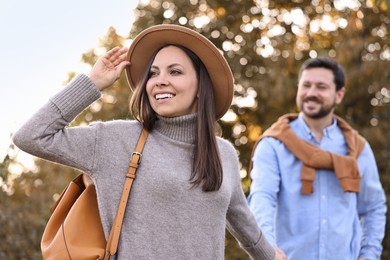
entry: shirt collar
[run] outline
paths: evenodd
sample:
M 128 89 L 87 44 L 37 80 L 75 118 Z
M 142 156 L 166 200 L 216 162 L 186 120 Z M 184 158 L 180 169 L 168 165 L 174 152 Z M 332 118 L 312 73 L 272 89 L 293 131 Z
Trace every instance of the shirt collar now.
M 311 130 L 306 123 L 303 118 L 303 116 L 302 112 L 300 112 L 296 121 L 297 121 L 298 130 L 300 133 L 301 137 L 304 137 L 304 139 L 309 140 L 315 140 L 314 134 L 313 134 Z M 324 129 L 323 131 L 323 135 L 328 138 L 330 139 L 334 139 L 332 138 L 336 132 L 338 128 L 337 123 L 337 121 L 334 117 L 332 120 L 332 124 Z

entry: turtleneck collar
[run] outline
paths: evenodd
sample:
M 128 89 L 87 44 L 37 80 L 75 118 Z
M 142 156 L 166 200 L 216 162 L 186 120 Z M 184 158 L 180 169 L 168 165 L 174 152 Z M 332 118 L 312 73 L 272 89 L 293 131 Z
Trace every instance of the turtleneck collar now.
M 153 129 L 174 140 L 186 143 L 193 144 L 195 141 L 196 134 L 197 116 L 197 112 L 192 114 L 176 117 L 167 117 L 157 116 L 158 118 Z

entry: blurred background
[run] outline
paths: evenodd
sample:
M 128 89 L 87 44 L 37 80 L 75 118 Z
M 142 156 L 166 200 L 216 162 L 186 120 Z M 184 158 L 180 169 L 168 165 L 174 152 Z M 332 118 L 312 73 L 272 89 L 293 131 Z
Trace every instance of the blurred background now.
M 104 4 L 100 1 L 86 6 L 87 13 L 77 12 L 78 4 L 72 5 L 64 25 L 55 28 L 56 33 L 74 30 L 68 27 L 72 19 L 84 20 L 89 14 L 96 14 L 87 20 L 90 24 L 85 30 L 103 20 L 110 25 L 100 25 L 104 31 L 91 45 L 72 55 L 77 55 L 74 61 L 78 66 L 66 68 L 62 72 L 66 83 L 78 73 L 87 71 L 99 56 L 115 46 L 129 46 L 137 33 L 152 25 L 161 23 L 178 24 L 194 29 L 207 37 L 222 50 L 232 69 L 235 79 L 235 96 L 231 109 L 219 122 L 222 128 L 222 135 L 234 144 L 240 157 L 242 185 L 246 195 L 249 190 L 249 179 L 247 170 L 253 145 L 259 136 L 282 114 L 296 112 L 295 99 L 298 69 L 304 60 L 318 56 L 330 56 L 342 64 L 347 76 L 346 84 L 347 92 L 343 102 L 337 109 L 336 113 L 343 117 L 369 141 L 375 154 L 382 183 L 388 197 L 390 186 L 390 7 L 390 0 L 300 0 L 290 1 L 252 0 L 141 0 L 132 6 L 121 6 L 123 13 L 117 12 L 114 16 L 125 16 L 124 23 L 128 31 L 119 31 L 106 14 L 111 12 L 109 6 L 118 1 L 113 0 Z M 0 259 L 40 259 L 40 238 L 50 214 L 49 209 L 65 186 L 78 173 L 73 169 L 30 157 L 8 143 L 6 151 L 0 160 Z M 129 89 L 124 75 L 115 85 L 104 92 L 103 97 L 78 116 L 73 125 L 87 124 L 96 120 L 131 119 L 128 111 Z M 248 259 L 232 237 L 227 233 L 225 259 Z M 389 224 L 383 244 L 384 249 L 382 259 L 390 259 Z M 13 91 L 15 98 L 30 102 L 26 93 Z M 41 47 L 33 50 L 45 56 L 45 42 L 43 38 Z M 51 94 L 62 88 L 57 85 L 47 92 Z M 38 71 L 43 81 L 49 71 Z M 62 50 L 66 51 L 67 43 L 59 41 Z M 75 30 L 84 23 L 73 25 Z M 2 116 L 10 113 L 2 109 Z M 12 130 L 4 134 L 9 138 Z M 7 86 L 8 92 L 12 91 L 12 86 Z M 1 48 L 2 55 L 8 50 Z M 54 52 L 50 58 L 57 59 Z M 28 31 L 32 38 L 34 31 Z M 50 24 L 50 16 L 45 23 Z M 95 11 L 100 9 L 101 15 Z M 19 32 L 23 35 L 28 32 Z

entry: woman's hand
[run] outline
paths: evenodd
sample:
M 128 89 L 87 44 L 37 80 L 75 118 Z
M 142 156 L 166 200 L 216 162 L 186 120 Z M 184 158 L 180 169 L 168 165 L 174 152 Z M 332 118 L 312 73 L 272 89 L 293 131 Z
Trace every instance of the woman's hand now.
M 104 55 L 97 60 L 92 69 L 89 76 L 90 78 L 100 90 L 102 90 L 112 85 L 120 76 L 122 72 L 125 67 L 130 65 L 130 62 L 126 60 L 128 48 L 124 47 L 120 48 L 121 47 L 115 47 L 109 51 Z
M 277 247 L 275 247 L 275 260 L 286 260 L 288 259 L 284 252 L 284 251 Z

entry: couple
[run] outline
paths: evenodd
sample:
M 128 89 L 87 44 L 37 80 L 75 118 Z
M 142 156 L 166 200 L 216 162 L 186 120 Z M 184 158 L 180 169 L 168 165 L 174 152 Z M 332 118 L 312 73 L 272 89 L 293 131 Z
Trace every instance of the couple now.
M 216 47 L 202 35 L 184 27 L 175 25 L 158 25 L 147 29 L 138 35 L 129 48 L 113 48 L 96 62 L 89 75 L 79 75 L 45 105 L 13 135 L 13 142 L 23 150 L 39 157 L 76 168 L 88 173 L 95 182 L 104 232 L 108 236 L 116 211 L 122 188 L 130 157 L 142 128 L 146 128 L 150 133 L 144 148 L 142 162 L 127 206 L 116 259 L 224 259 L 225 227 L 231 232 L 252 259 L 287 259 L 285 254 L 270 237 L 262 232 L 251 211 L 241 187 L 238 159 L 234 147 L 227 141 L 215 135 L 215 122 L 224 115 L 230 106 L 233 95 L 233 77 L 227 62 Z M 98 122 L 82 127 L 67 127 L 74 118 L 101 96 L 101 91 L 112 85 L 120 76 L 124 69 L 133 92 L 130 102 L 130 110 L 136 120 L 120 120 L 108 122 Z M 253 194 L 253 201 L 261 196 Z M 258 168 L 255 160 L 254 171 Z

